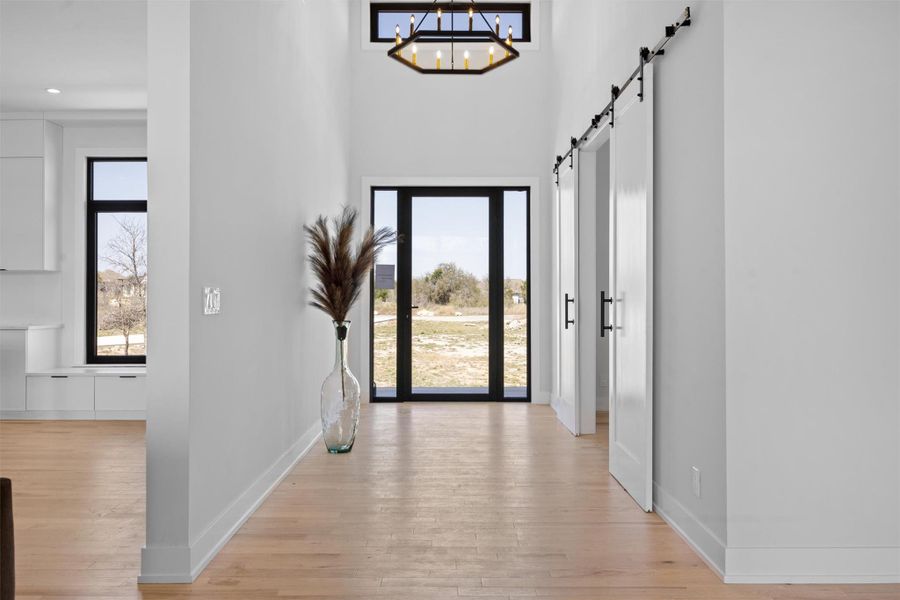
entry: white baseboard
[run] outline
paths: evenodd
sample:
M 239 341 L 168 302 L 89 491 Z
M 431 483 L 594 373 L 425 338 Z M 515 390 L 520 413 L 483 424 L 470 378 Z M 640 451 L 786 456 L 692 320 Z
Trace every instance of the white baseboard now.
M 95 420 L 137 420 L 146 421 L 146 411 L 136 410 L 99 410 L 95 412 Z
M 808 548 L 728 548 L 726 552 L 726 574 L 723 580 L 727 583 L 788 584 L 881 584 L 900 583 L 900 547 L 868 547 Z
M 192 583 L 215 556 L 321 437 L 321 426 L 317 421 L 284 453 L 210 524 L 191 544 L 190 548 L 168 548 L 144 547 L 142 555 L 142 573 L 138 579 L 138 583 Z M 173 569 L 173 564 L 181 565 Z
M 0 412 L 0 420 L 146 420 L 146 411 L 124 410 L 103 410 L 97 411 L 89 410 L 67 411 L 63 410 L 15 411 L 5 410 Z
M 11 410 L 0 411 L 0 419 L 5 420 L 96 420 L 95 411 L 91 410 L 81 410 L 63 411 L 47 410 L 33 411 L 25 410 L 21 411 Z
M 532 404 L 550 404 L 550 392 L 546 391 L 532 390 Z
M 186 546 L 144 546 L 141 551 L 141 573 L 138 577 L 138 583 L 149 584 L 189 583 L 193 581 L 190 575 L 188 565 L 190 565 L 190 548 Z
M 653 503 L 654 511 L 675 530 L 678 535 L 687 542 L 698 555 L 719 577 L 724 579 L 726 560 L 726 545 L 690 511 L 671 495 L 654 482 L 653 487 L 654 499 Z

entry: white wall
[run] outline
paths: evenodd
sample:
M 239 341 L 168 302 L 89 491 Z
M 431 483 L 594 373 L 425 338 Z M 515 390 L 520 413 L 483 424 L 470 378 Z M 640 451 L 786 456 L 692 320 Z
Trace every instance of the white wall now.
M 63 122 L 63 136 L 62 201 L 60 215 L 61 280 L 60 287 L 62 329 L 60 361 L 63 366 L 83 364 L 85 359 L 85 289 L 86 249 L 85 245 L 86 225 L 86 156 L 113 156 L 123 154 L 143 156 L 146 148 L 146 123 L 88 122 Z
M 539 210 L 532 213 L 532 271 L 549 283 L 550 265 L 549 255 L 551 190 L 548 104 L 550 91 L 547 82 L 549 51 L 545 46 L 549 31 L 549 9 L 543 1 L 539 8 L 541 23 L 534 32 L 542 49 L 521 49 L 521 59 L 481 77 L 423 76 L 387 58 L 388 45 L 373 47 L 362 37 L 362 18 L 368 19 L 368 3 L 363 0 L 350 0 L 352 87 L 351 117 L 352 133 L 350 172 L 354 202 L 359 196 L 363 178 L 433 178 L 433 184 L 449 178 L 490 178 L 496 182 L 540 178 L 536 195 Z M 549 285 L 533 286 L 532 341 L 549 340 L 548 322 L 550 301 Z M 533 398 L 549 401 L 549 352 L 544 352 L 532 369 Z M 358 345 L 350 361 L 362 384 L 367 389 L 368 363 L 365 345 Z M 541 240 L 548 240 L 546 247 L 541 248 Z
M 186 117 L 190 137 L 179 142 L 189 154 L 178 158 L 189 180 L 189 194 L 165 216 L 189 222 L 177 244 L 186 251 L 181 257 L 152 255 L 156 270 L 171 269 L 179 298 L 165 306 L 188 331 L 176 331 L 167 315 L 154 314 L 151 277 L 151 352 L 183 335 L 188 346 L 187 365 L 180 369 L 170 363 L 157 371 L 153 353 L 147 370 L 151 386 L 148 438 L 148 463 L 167 460 L 162 431 L 154 438 L 156 417 L 171 430 L 187 425 L 187 440 L 187 474 L 188 529 L 161 536 L 152 530 L 167 524 L 148 520 L 148 545 L 144 554 L 143 580 L 191 579 L 319 433 L 319 388 L 332 363 L 333 332 L 328 318 L 306 305 L 310 281 L 301 226 L 322 213 L 335 213 L 348 196 L 349 121 L 348 6 L 345 2 L 218 2 L 194 3 L 178 10 L 178 2 L 151 3 L 149 115 L 151 170 L 164 148 L 155 146 L 156 139 L 172 141 L 177 131 L 154 132 L 156 127 L 179 127 L 179 121 L 155 123 L 173 111 Z M 183 88 L 177 76 L 170 95 L 154 66 L 154 58 L 165 59 L 176 27 L 153 29 L 153 11 L 183 27 L 181 59 L 190 58 Z M 181 403 L 154 414 L 153 402 L 161 401 L 169 374 L 187 379 Z M 213 317 L 201 315 L 201 292 L 204 285 L 222 288 L 222 313 Z M 165 485 L 184 489 L 184 480 L 168 480 L 149 490 L 148 505 L 166 506 Z M 187 544 L 188 563 L 169 570 L 156 556 L 182 555 L 167 546 Z M 154 247 L 169 221 L 155 220 L 151 209 L 150 247 Z M 178 183 L 177 172 L 159 185 Z
M 63 144 L 59 222 L 59 240 L 60 258 L 58 271 L 46 273 L 0 273 L 0 322 L 41 324 L 58 322 L 64 326 L 61 332 L 60 364 L 64 366 L 83 364 L 85 357 L 84 329 L 85 325 L 85 205 L 86 199 L 85 156 L 109 156 L 129 150 L 143 150 L 146 145 L 146 125 L 139 122 L 104 121 L 106 122 L 76 120 L 57 120 L 63 127 Z
M 680 33 L 654 67 L 655 86 L 655 214 L 654 283 L 656 295 L 654 321 L 654 476 L 656 508 L 688 534 L 720 569 L 724 565 L 725 519 L 724 242 L 722 187 L 723 124 L 722 119 L 722 5 L 716 2 L 691 2 L 696 24 Z M 637 65 L 640 46 L 653 46 L 663 36 L 664 26 L 673 22 L 685 7 L 682 2 L 640 2 L 572 0 L 552 3 L 553 88 L 559 91 L 553 97 L 555 124 L 552 142 L 556 154 L 567 149 L 570 137 L 580 135 L 609 99 L 611 84 L 620 85 Z M 702 497 L 694 497 L 691 488 L 691 466 L 700 467 L 702 474 Z
M 734 580 L 900 580 L 900 380 L 900 187 L 898 30 L 900 6 L 897 2 L 734 3 L 725 10 L 725 233 L 727 309 L 728 574 Z
M 57 324 L 62 322 L 60 302 L 60 272 L 35 273 L 17 272 L 0 272 L 0 323 L 11 325 L 22 324 Z

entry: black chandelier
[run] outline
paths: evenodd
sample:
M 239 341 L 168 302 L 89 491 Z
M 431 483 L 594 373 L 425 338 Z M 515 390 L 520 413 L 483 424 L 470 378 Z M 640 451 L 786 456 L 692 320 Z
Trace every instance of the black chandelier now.
M 519 52 L 512 46 L 513 38 L 512 26 L 508 27 L 506 39 L 500 36 L 500 16 L 496 15 L 493 28 L 474 1 L 459 4 L 467 4 L 468 28 L 456 30 L 456 5 L 453 0 L 440 4 L 435 0 L 417 25 L 414 14 L 410 14 L 409 37 L 402 39 L 399 23 L 395 28 L 395 45 L 387 51 L 388 56 L 422 74 L 454 74 L 477 75 L 485 73 L 504 65 L 519 57 Z M 421 29 L 422 25 L 433 12 L 436 19 L 436 29 Z M 442 22 L 445 7 L 449 13 L 450 29 L 444 28 Z M 479 29 L 480 23 L 477 18 L 486 25 L 486 29 Z

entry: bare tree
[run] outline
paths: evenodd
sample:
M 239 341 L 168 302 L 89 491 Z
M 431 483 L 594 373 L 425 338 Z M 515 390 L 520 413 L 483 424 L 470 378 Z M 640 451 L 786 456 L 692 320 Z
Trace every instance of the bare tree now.
M 129 217 L 120 218 L 114 217 L 120 228 L 119 234 L 107 242 L 107 253 L 103 256 L 104 260 L 125 276 L 134 287 L 140 298 L 145 301 L 147 266 L 146 228 L 143 222 Z
M 112 296 L 108 300 L 109 307 L 102 316 L 101 326 L 105 329 L 121 332 L 125 339 L 125 355 L 128 355 L 130 343 L 129 335 L 143 326 L 146 344 L 146 326 L 147 241 L 145 225 L 142 221 L 128 217 L 114 218 L 120 229 L 119 233 L 107 242 L 106 251 L 103 258 L 115 271 L 123 276 L 122 280 L 111 282 L 107 287 Z
M 145 324 L 146 316 L 145 306 L 140 300 L 125 295 L 126 287 L 119 282 L 113 286 L 113 297 L 110 301 L 110 307 L 103 315 L 101 325 L 104 329 L 116 331 L 122 334 L 124 338 L 124 355 L 129 355 L 130 345 L 130 334 Z

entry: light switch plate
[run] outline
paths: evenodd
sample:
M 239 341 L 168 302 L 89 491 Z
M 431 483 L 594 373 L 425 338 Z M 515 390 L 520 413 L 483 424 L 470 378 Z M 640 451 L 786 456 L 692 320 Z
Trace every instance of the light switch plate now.
M 203 292 L 203 309 L 204 315 L 210 315 L 219 314 L 221 305 L 220 298 L 220 288 L 216 287 L 204 287 Z
M 691 469 L 692 473 L 692 487 L 693 493 L 697 498 L 701 497 L 701 473 L 699 468 L 693 465 Z

